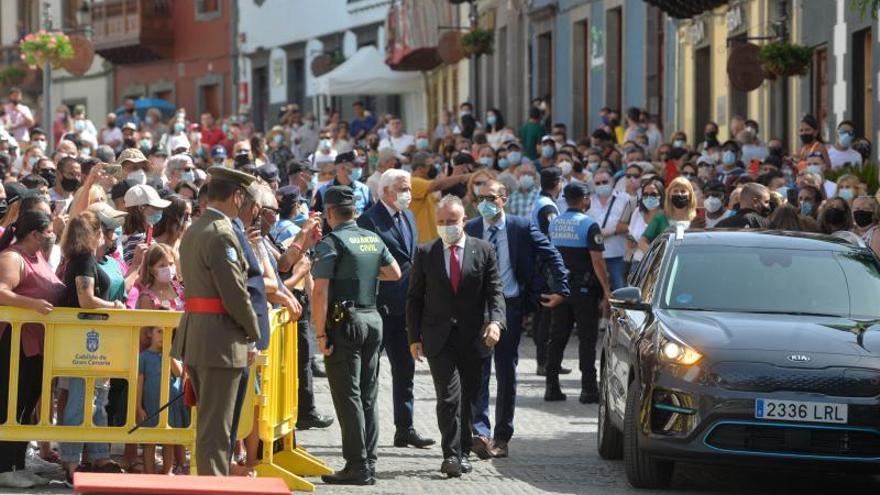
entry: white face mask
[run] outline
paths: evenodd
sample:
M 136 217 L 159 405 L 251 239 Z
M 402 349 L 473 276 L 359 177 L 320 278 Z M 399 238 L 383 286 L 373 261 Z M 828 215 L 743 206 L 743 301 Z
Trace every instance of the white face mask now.
M 561 170 L 563 174 L 563 175 L 567 176 L 571 174 L 572 172 L 572 163 L 570 162 L 565 161 L 557 164 L 557 165 Z
M 172 279 L 176 276 L 176 270 L 174 265 L 168 265 L 170 266 L 160 267 L 157 271 L 156 276 L 156 280 L 161 283 L 170 283 Z
M 398 192 L 395 201 L 395 205 L 398 209 L 403 210 L 408 208 L 411 202 L 412 197 L 410 191 Z
M 706 210 L 710 213 L 715 213 L 721 209 L 723 205 L 722 200 L 716 197 L 707 197 L 704 201 L 704 206 Z
M 437 228 L 439 236 L 442 240 L 445 245 L 451 245 L 457 242 L 461 237 L 463 233 L 463 228 L 459 225 L 452 225 L 446 226 L 438 225 Z
M 141 185 L 146 184 L 147 178 L 145 171 L 141 169 L 138 169 L 131 172 L 127 175 L 127 180 L 131 181 L 135 184 L 139 184 Z

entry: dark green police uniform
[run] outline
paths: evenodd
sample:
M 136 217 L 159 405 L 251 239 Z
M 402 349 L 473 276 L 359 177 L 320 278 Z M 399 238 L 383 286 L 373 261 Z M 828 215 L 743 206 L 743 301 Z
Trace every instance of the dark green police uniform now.
M 351 307 L 351 319 L 342 325 L 332 327 L 329 320 L 326 328 L 327 344 L 333 346 L 333 353 L 325 358 L 326 371 L 335 408 L 342 432 L 343 456 L 346 461 L 346 469 L 373 471 L 377 457 L 378 419 L 376 404 L 378 385 L 378 364 L 382 335 L 382 321 L 376 307 L 380 268 L 391 264 L 395 261 L 384 243 L 374 232 L 359 228 L 353 219 L 337 226 L 316 245 L 316 259 L 312 271 L 314 279 L 329 279 L 328 310 L 336 303 L 347 302 Z M 332 186 L 325 193 L 325 206 L 354 206 L 354 194 L 348 186 Z

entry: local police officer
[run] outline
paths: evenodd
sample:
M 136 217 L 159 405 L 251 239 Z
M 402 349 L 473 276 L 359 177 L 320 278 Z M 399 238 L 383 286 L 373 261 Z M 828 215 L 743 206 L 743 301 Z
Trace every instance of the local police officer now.
M 196 438 L 196 459 L 199 473 L 205 475 L 228 475 L 231 456 L 230 438 L 236 394 L 248 357 L 248 344 L 260 339 L 260 331 L 246 286 L 248 267 L 232 224 L 245 200 L 246 189 L 255 178 L 242 172 L 217 166 L 209 168 L 211 179 L 206 210 L 189 228 L 181 241 L 180 252 L 182 275 L 186 282 L 185 291 L 186 305 L 173 346 L 173 356 L 182 359 L 186 366 L 198 401 L 198 416 Z
M 571 294 L 566 302 L 552 309 L 552 322 L 550 332 L 545 395 L 545 401 L 561 401 L 567 399 L 560 389 L 559 374 L 563 355 L 574 323 L 577 323 L 579 339 L 579 366 L 582 376 L 580 403 L 595 403 L 598 397 L 595 364 L 595 351 L 601 307 L 608 305 L 609 283 L 603 255 L 604 245 L 599 225 L 586 215 L 590 202 L 588 185 L 574 181 L 564 187 L 563 194 L 569 210 L 550 221 L 549 236 L 553 245 L 559 250 L 570 273 L 569 280 Z
M 362 180 L 365 162 L 352 151 L 338 154 L 335 159 L 336 173 L 333 179 L 319 188 L 315 196 L 314 210 L 323 212 L 326 207 L 326 193 L 332 186 L 347 186 L 352 189 L 353 201 L 357 217 L 371 207 L 373 203 L 369 187 Z
M 343 186 L 330 186 L 324 193 L 325 217 L 332 230 L 316 247 L 316 260 L 313 268 L 314 286 L 312 298 L 312 315 L 319 347 L 324 356 L 331 393 L 342 432 L 343 456 L 346 462 L 345 468 L 334 474 L 321 477 L 325 482 L 331 484 L 371 485 L 375 483 L 375 465 L 377 457 L 378 417 L 376 405 L 379 351 L 382 341 L 382 323 L 376 307 L 378 281 L 397 280 L 401 277 L 400 268 L 381 239 L 374 233 L 358 227 L 354 220 L 356 210 L 355 195 L 351 188 Z M 328 310 L 332 310 L 332 318 L 328 318 Z

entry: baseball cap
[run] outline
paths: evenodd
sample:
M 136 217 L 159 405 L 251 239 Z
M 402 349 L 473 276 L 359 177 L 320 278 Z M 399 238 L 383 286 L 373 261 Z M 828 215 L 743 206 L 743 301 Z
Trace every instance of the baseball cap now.
M 226 158 L 228 156 L 225 146 L 219 145 L 214 145 L 211 149 L 211 157 L 214 158 L 222 157 Z
M 131 187 L 124 195 L 124 202 L 126 208 L 137 206 L 150 206 L 154 208 L 164 209 L 170 205 L 170 201 L 161 199 L 157 191 L 152 187 L 148 185 L 139 184 Z
M 137 130 L 137 128 L 135 124 L 131 122 L 128 122 L 122 126 L 122 130 L 131 130 L 136 132 Z
M 328 206 L 354 206 L 354 194 L 352 189 L 347 186 L 332 186 L 326 190 L 324 197 L 324 203 Z
M 97 202 L 89 206 L 88 210 L 95 213 L 101 223 L 104 230 L 113 230 L 119 227 L 121 227 L 128 213 L 123 211 L 117 210 L 112 207 L 106 202 Z
M 279 171 L 276 165 L 271 163 L 267 163 L 257 168 L 257 175 L 265 181 L 268 182 L 275 182 L 279 181 Z
M 335 158 L 335 164 L 348 163 L 354 163 L 356 160 L 356 155 L 351 151 L 347 151 L 349 152 L 339 153 Z
M 127 148 L 122 151 L 117 159 L 116 163 L 121 165 L 127 162 L 144 164 L 149 163 L 145 156 L 139 149 L 135 148 Z

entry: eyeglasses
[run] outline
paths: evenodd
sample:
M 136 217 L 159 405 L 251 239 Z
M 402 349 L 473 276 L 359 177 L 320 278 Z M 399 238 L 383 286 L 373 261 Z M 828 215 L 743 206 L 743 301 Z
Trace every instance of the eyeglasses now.
M 474 186 L 479 187 L 481 187 L 485 185 L 487 183 L 485 182 L 474 182 Z
M 644 193 L 643 192 L 642 197 L 655 197 L 659 198 L 660 196 L 659 194 L 655 193 Z
M 267 212 L 267 211 L 277 215 L 278 214 L 280 210 L 275 208 L 269 207 L 262 207 L 261 210 L 261 212 Z
M 500 198 L 504 198 L 500 195 L 481 195 L 476 198 L 480 201 L 486 201 L 493 202 Z
M 638 174 L 626 174 L 626 178 L 631 179 L 638 179 L 642 176 Z
M 596 181 L 594 182 L 596 186 L 605 185 L 611 184 L 610 183 L 610 181 L 606 181 L 608 180 L 604 181 Z

